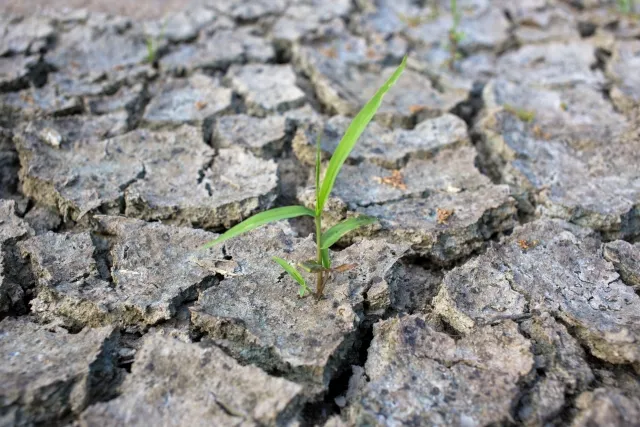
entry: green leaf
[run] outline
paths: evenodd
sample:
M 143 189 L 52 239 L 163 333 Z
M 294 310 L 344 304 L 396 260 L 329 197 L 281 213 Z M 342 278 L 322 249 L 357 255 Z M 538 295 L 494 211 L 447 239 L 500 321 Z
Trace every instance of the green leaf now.
M 322 264 L 325 268 L 330 269 L 331 267 L 331 262 L 328 249 L 321 249 Z
M 254 229 L 271 222 L 307 215 L 314 217 L 315 215 L 314 211 L 303 206 L 289 206 L 285 207 L 275 208 L 255 215 L 238 224 L 231 228 L 214 240 L 205 244 L 201 249 L 206 249 L 236 236 Z
M 299 263 L 299 266 L 306 271 L 310 273 L 315 273 L 322 272 L 330 270 L 314 260 L 310 260 Z
M 357 216 L 359 217 L 350 218 L 332 227 L 323 233 L 321 243 L 321 249 L 327 249 L 347 233 L 360 227 L 371 224 L 377 221 L 376 218 L 368 216 Z
M 380 87 L 376 93 L 360 111 L 352 121 L 332 156 L 329 163 L 318 197 L 316 207 L 316 212 L 321 213 L 333 187 L 338 174 L 342 166 L 348 157 L 358 139 L 375 114 L 381 104 L 383 97 L 397 81 L 406 66 L 406 56 L 400 65 L 386 82 Z
M 321 139 L 323 135 L 323 130 L 321 130 L 317 137 L 316 146 L 316 153 L 315 176 L 315 185 L 316 207 L 316 214 L 319 214 L 319 211 L 317 210 L 318 202 L 318 198 L 320 189 L 321 157 Z
M 290 264 L 285 260 L 277 256 L 273 256 L 272 259 L 282 267 L 300 286 L 299 291 L 300 296 L 304 296 L 304 293 L 308 291 L 308 288 L 305 280 L 299 272 L 295 268 L 295 267 Z

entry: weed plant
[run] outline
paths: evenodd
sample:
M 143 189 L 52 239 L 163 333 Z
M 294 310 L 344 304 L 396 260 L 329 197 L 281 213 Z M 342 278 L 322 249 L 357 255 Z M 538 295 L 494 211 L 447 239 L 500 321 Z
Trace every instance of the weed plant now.
M 351 122 L 330 160 L 322 180 L 320 138 L 318 137 L 316 145 L 315 180 L 315 211 L 304 206 L 291 206 L 275 208 L 255 215 L 238 224 L 231 228 L 214 240 L 204 245 L 203 249 L 209 248 L 222 242 L 271 222 L 303 216 L 314 217 L 317 255 L 316 259 L 299 262 L 298 266 L 309 273 L 314 273 L 316 277 L 316 290 L 315 294 L 318 299 L 322 297 L 328 274 L 333 271 L 345 271 L 355 266 L 347 264 L 332 268 L 329 253 L 329 248 L 347 233 L 358 228 L 376 222 L 375 218 L 367 216 L 360 216 L 347 219 L 323 232 L 322 219 L 323 210 L 335 183 L 337 177 L 342 167 L 363 131 L 374 116 L 380 105 L 384 96 L 397 81 L 406 66 L 406 56 L 391 76 L 378 90 Z M 273 260 L 281 266 L 299 285 L 299 295 L 302 297 L 310 291 L 306 281 L 301 272 L 297 270 L 295 266 L 284 259 L 274 256 Z
M 621 13 L 626 14 L 631 14 L 634 4 L 634 0 L 618 0 L 618 7 Z
M 457 6 L 457 0 L 451 0 L 450 3 L 451 11 L 453 18 L 453 24 L 448 34 L 450 56 L 449 61 L 449 68 L 453 70 L 456 60 L 460 59 L 461 55 L 458 48 L 460 43 L 464 37 L 464 33 L 458 30 L 460 24 L 461 16 Z

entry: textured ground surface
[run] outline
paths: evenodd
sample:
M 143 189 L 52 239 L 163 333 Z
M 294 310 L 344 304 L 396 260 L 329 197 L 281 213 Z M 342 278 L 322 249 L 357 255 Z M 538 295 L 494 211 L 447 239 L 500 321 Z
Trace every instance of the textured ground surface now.
M 448 33 L 453 20 L 448 1 L 382 0 L 214 0 L 122 2 L 29 0 L 3 3 L 0 22 L 0 426 L 242 425 L 321 426 L 640 426 L 640 8 L 623 16 L 612 1 L 508 0 L 460 0 L 460 55 L 451 63 Z M 355 113 L 407 54 L 409 66 L 360 140 L 339 177 L 325 213 L 326 225 L 361 214 L 375 215 L 380 221 L 342 239 L 333 253 L 334 265 L 354 263 L 354 270 L 334 274 L 321 301 L 297 296 L 295 283 L 270 261 L 272 254 L 299 262 L 314 256 L 314 243 L 306 221 L 283 222 L 262 228 L 204 252 L 196 248 L 257 211 L 294 203 L 313 205 L 312 173 L 317 136 L 326 163 Z

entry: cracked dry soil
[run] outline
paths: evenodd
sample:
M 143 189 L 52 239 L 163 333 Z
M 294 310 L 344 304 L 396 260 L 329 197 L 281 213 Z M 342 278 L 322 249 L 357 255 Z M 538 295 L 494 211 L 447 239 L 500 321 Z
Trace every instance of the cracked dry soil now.
M 449 68 L 448 32 L 453 20 L 448 0 L 196 0 L 164 10 L 165 16 L 124 17 L 83 9 L 9 9 L 0 19 L 0 426 L 501 426 L 640 426 L 640 8 L 624 16 L 612 1 L 508 0 L 460 0 L 461 57 Z M 298 298 L 294 283 L 269 261 L 272 254 L 298 261 L 313 257 L 314 241 L 304 220 L 269 225 L 204 252 L 195 249 L 246 217 L 275 206 L 313 203 L 311 168 L 316 138 L 322 132 L 323 161 L 327 162 L 354 114 L 407 53 L 410 65 L 353 151 L 328 202 L 327 225 L 361 214 L 375 215 L 380 221 L 340 240 L 333 254 L 336 263 L 357 263 L 356 269 L 334 275 L 321 302 Z M 158 50 L 148 62 L 147 40 Z

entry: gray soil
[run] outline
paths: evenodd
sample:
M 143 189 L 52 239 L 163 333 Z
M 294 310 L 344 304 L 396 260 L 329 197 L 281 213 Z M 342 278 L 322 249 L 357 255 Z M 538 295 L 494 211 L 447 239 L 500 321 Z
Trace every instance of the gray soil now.
M 3 1 L 0 21 L 0 426 L 545 426 L 640 426 L 640 4 L 624 16 L 613 1 L 509 0 L 461 0 L 459 56 L 450 61 L 449 32 L 453 20 L 449 0 L 230 0 L 150 1 Z M 198 247 L 255 213 L 294 203 L 313 207 L 315 146 L 318 135 L 325 168 L 352 118 L 405 56 L 409 65 L 343 167 L 324 213 L 325 227 L 364 214 L 379 220 L 342 238 L 331 251 L 333 265 L 354 264 L 349 271 L 333 272 L 322 299 L 298 296 L 295 282 L 270 260 L 273 255 L 299 262 L 315 257 L 314 237 L 304 219 L 274 223 L 204 251 Z

